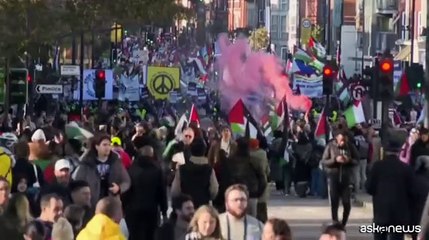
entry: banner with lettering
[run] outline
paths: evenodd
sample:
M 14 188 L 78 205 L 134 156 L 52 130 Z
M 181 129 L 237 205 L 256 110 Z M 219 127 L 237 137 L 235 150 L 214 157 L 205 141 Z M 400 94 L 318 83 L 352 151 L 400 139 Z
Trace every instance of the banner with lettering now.
M 297 89 L 299 85 L 300 94 L 313 98 L 318 98 L 323 96 L 323 85 L 322 76 L 312 77 L 309 78 L 301 75 L 294 75 L 293 88 Z

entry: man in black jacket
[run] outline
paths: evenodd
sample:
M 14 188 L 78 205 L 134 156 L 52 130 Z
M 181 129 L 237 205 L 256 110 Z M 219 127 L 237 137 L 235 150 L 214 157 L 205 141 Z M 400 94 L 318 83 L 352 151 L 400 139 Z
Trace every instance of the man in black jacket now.
M 340 131 L 335 133 L 335 137 L 333 141 L 329 142 L 325 149 L 322 158 L 322 162 L 326 171 L 328 179 L 329 194 L 330 198 L 332 219 L 334 222 L 338 222 L 338 211 L 340 199 L 341 199 L 344 209 L 341 223 L 344 227 L 347 223 L 351 208 L 351 191 L 353 175 L 353 168 L 357 163 L 359 156 L 355 146 L 349 142 L 344 132 Z
M 188 231 L 188 227 L 191 220 L 194 214 L 195 209 L 193 203 L 191 196 L 183 194 L 179 194 L 181 195 L 172 198 L 172 208 L 173 210 L 168 221 L 165 221 L 163 225 L 158 229 L 155 239 L 158 240 L 181 240 L 185 239 L 185 237 Z
M 410 207 L 414 202 L 415 197 L 414 174 L 411 168 L 407 165 L 399 160 L 396 153 L 391 149 L 385 149 L 385 157 L 383 160 L 375 162 L 369 174 L 366 185 L 367 191 L 373 198 L 373 208 L 374 224 L 381 227 L 392 226 L 403 226 L 405 227 L 411 223 L 411 209 Z M 391 239 L 395 240 L 404 239 L 404 233 L 385 233 L 374 233 L 374 240 L 384 240 Z
M 154 235 L 158 225 L 159 215 L 159 209 L 160 209 L 163 217 L 166 218 L 167 208 L 168 210 L 166 186 L 163 175 L 163 171 L 156 163 L 154 159 L 154 152 L 152 147 L 147 145 L 139 149 L 140 155 L 134 161 L 129 170 L 129 174 L 131 179 L 131 188 L 125 195 L 124 193 L 123 205 L 125 209 L 125 217 L 130 235 L 128 240 L 148 240 L 154 239 Z

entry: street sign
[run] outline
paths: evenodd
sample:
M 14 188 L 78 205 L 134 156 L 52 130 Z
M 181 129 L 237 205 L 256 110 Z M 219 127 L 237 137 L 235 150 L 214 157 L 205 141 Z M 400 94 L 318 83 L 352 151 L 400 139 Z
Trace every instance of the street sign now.
M 311 21 L 312 20 L 307 19 L 303 19 L 302 22 L 302 27 L 305 28 L 311 28 L 311 24 L 312 26 Z
M 363 97 L 365 94 L 366 90 L 364 86 L 359 84 L 355 84 L 352 88 L 351 90 L 352 94 L 352 98 L 355 100 L 360 101 Z
M 80 74 L 80 66 L 74 65 L 61 65 L 61 76 L 79 76 Z
M 36 92 L 40 94 L 62 94 L 63 92 L 63 87 L 62 85 L 46 84 L 37 84 L 35 88 Z

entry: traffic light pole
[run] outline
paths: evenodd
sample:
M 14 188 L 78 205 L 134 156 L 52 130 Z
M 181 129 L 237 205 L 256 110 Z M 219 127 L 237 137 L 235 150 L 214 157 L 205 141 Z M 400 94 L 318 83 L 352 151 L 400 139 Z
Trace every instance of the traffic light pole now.
M 425 111 L 424 125 L 427 129 L 429 126 L 429 82 L 429 54 L 427 54 L 429 51 L 429 40 L 426 40 L 425 43 L 426 52 L 425 56 L 426 70 L 426 79 L 425 96 L 425 101 L 426 103 L 424 107 L 426 108 Z M 426 34 L 426 39 L 429 39 L 429 32 L 427 29 Z M 427 21 L 429 21 L 429 14 L 426 15 Z M 427 4 L 427 10 L 429 10 L 429 4 Z
M 79 94 L 79 103 L 81 114 L 81 121 L 83 121 L 83 98 L 84 72 L 84 33 L 82 30 L 80 37 L 81 38 L 80 41 L 81 42 L 80 47 L 80 75 Z

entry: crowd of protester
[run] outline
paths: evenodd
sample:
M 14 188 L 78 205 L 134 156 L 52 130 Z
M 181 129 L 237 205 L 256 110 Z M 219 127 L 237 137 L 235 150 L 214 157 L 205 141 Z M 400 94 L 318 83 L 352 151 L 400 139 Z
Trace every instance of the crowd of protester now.
M 54 119 L 43 116 L 36 123 L 26 120 L 15 138 L 7 137 L 10 132 L 2 133 L 0 140 L 5 142 L 3 149 L 10 149 L 11 154 L 3 155 L 10 160 L 9 166 L 0 164 L 0 171 L 6 166 L 5 174 L 0 179 L 0 232 L 9 239 L 83 240 L 88 239 L 283 239 L 292 239 L 292 233 L 286 221 L 279 219 L 269 219 L 267 215 L 267 203 L 270 194 L 271 160 L 275 153 L 263 139 L 233 138 L 229 126 L 201 130 L 194 122 L 175 136 L 172 126 L 158 126 L 150 122 L 137 123 L 130 128 L 123 124 L 113 124 L 90 129 L 95 135 L 89 139 L 69 139 L 61 127 L 55 126 Z M 340 223 L 327 228 L 322 237 L 344 232 L 344 228 Z M 282 179 L 277 185 L 285 185 Z M 0 158 L 0 163 L 7 162 Z

